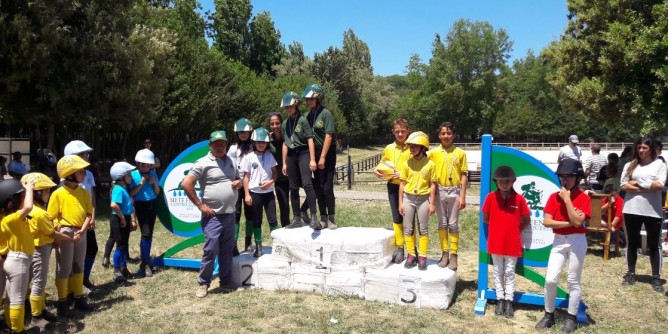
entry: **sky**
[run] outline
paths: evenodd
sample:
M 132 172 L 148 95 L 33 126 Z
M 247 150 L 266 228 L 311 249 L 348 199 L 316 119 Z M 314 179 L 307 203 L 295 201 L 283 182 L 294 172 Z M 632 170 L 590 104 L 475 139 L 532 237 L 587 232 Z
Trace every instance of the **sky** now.
M 303 46 L 305 54 L 312 58 L 315 52 L 321 53 L 330 46 L 341 47 L 344 32 L 350 29 L 369 46 L 374 74 L 385 76 L 396 74 L 405 74 L 405 68 L 412 54 L 417 53 L 426 64 L 431 57 L 432 43 L 437 32 L 444 38 L 456 20 L 486 21 L 496 29 L 504 29 L 513 43 L 513 48 L 509 62 L 525 57 L 530 49 L 536 54 L 551 42 L 559 38 L 567 24 L 566 0 L 422 0 L 407 1 L 391 0 L 309 0 L 252 0 L 253 15 L 265 11 L 269 11 L 276 27 L 280 32 L 282 42 L 286 45 L 298 40 Z M 200 0 L 204 10 L 214 10 L 213 0 Z

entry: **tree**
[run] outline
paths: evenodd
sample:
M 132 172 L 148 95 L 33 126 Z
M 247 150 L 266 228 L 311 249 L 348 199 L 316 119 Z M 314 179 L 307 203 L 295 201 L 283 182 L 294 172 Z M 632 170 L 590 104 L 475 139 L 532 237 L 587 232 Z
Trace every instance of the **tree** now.
M 324 52 L 315 54 L 311 68 L 311 72 L 319 81 L 332 83 L 338 93 L 338 105 L 349 126 L 349 135 L 369 134 L 373 127 L 367 122 L 365 113 L 369 112 L 370 106 L 365 98 L 369 86 L 373 80 L 373 76 L 371 64 L 371 56 L 367 45 L 355 35 L 351 29 L 344 33 L 343 50 L 331 46 Z
M 259 74 L 265 73 L 272 76 L 276 74 L 272 66 L 279 64 L 285 53 L 285 49 L 283 45 L 280 41 L 280 32 L 275 29 L 274 24 L 268 12 L 264 11 L 253 18 L 250 24 L 250 46 L 248 64 L 252 70 Z
M 214 0 L 215 12 L 208 15 L 211 23 L 209 29 L 209 34 L 213 41 L 214 47 L 231 59 L 245 63 L 248 57 L 249 43 L 249 30 L 248 23 L 252 14 L 252 6 L 249 0 Z
M 646 134 L 652 134 L 665 127 L 668 120 L 668 65 L 665 56 L 668 52 L 668 38 L 666 34 L 668 27 L 668 2 L 653 0 L 647 1 L 568 1 L 569 19 L 568 24 L 560 40 L 553 43 L 543 51 L 544 56 L 554 64 L 556 71 L 550 82 L 560 91 L 565 105 L 574 110 L 605 124 L 615 124 L 624 123 L 627 127 Z
M 446 120 L 453 122 L 458 126 L 458 132 L 464 137 L 474 137 L 480 133 L 491 130 L 495 115 L 501 105 L 498 88 L 498 75 L 507 70 L 506 61 L 509 57 L 512 43 L 503 29 L 495 30 L 488 22 L 472 22 L 468 20 L 457 20 L 442 41 L 437 33 L 433 46 L 433 54 L 426 69 L 425 84 L 420 93 L 423 102 L 415 104 L 425 109 L 417 110 L 418 118 L 422 120 L 421 126 L 435 130 L 439 123 Z
M 507 74 L 501 79 L 500 83 L 503 88 L 504 105 L 494 122 L 493 132 L 495 136 L 509 137 L 513 139 L 525 140 L 532 138 L 539 138 L 545 140 L 563 140 L 564 134 L 575 131 L 584 136 L 583 132 L 573 130 L 586 123 L 582 115 L 567 116 L 568 111 L 563 109 L 559 102 L 558 95 L 555 89 L 549 84 L 547 79 L 551 70 L 550 66 L 544 58 L 535 56 L 530 50 L 525 58 L 515 61 L 512 68 L 512 72 Z
M 173 49 L 172 36 L 165 31 L 139 25 L 137 11 L 143 6 L 143 2 L 129 0 L 110 3 L 106 1 L 89 1 L 82 3 L 61 0 L 48 3 L 20 1 L 0 2 L 0 23 L 3 27 L 0 37 L 1 61 L 0 108 L 10 111 L 16 119 L 38 126 L 48 126 L 48 147 L 55 149 L 54 139 L 57 131 L 66 140 L 83 129 L 91 129 L 102 126 L 115 126 L 127 131 L 146 123 L 157 116 L 163 91 L 166 87 L 166 61 Z
M 310 73 L 311 63 L 312 63 L 311 59 L 304 55 L 303 45 L 297 41 L 293 41 L 288 47 L 287 54 L 282 58 L 280 63 L 273 66 L 273 70 L 276 76 L 295 75 L 305 75 Z

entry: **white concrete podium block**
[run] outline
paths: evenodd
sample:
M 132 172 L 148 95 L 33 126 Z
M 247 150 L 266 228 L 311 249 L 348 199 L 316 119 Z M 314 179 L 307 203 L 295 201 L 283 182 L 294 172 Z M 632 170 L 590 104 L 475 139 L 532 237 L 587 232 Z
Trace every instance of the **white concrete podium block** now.
M 325 272 L 314 270 L 311 264 L 293 263 L 291 264 L 292 270 L 292 274 L 288 289 L 292 291 L 297 291 L 311 293 L 324 293 L 325 277 Z
M 391 258 L 395 248 L 393 244 L 394 236 L 393 232 L 386 229 L 376 228 L 345 227 L 334 230 L 326 230 L 314 231 L 307 227 L 296 229 L 279 229 L 272 232 L 273 245 L 272 252 L 277 258 L 288 262 L 310 264 L 315 266 L 339 270 L 349 270 L 371 268 L 384 268 L 391 262 Z
M 364 270 L 359 269 L 357 270 L 333 270 L 328 274 L 325 275 L 324 291 L 326 295 L 341 296 L 355 296 L 360 298 L 364 298 Z
M 254 265 L 258 258 L 253 257 L 253 254 L 248 252 L 242 252 L 239 256 L 233 257 L 232 270 L 232 281 L 236 284 L 241 288 L 248 288 L 252 286 L 253 277 L 255 274 Z M 271 248 L 267 246 L 268 247 L 263 247 L 264 254 L 271 253 Z
M 253 274 L 251 277 L 251 282 L 254 287 L 270 291 L 287 289 L 289 288 L 292 274 L 292 270 L 289 262 L 280 260 L 276 260 L 273 254 L 265 254 L 254 262 L 253 267 Z
M 456 281 L 456 273 L 449 269 L 439 267 L 435 264 L 430 264 L 425 271 L 420 271 L 415 267 L 411 269 L 404 268 L 402 264 L 394 264 L 384 269 L 370 269 L 366 270 L 364 286 L 366 300 L 380 301 L 399 304 L 412 305 L 418 308 L 429 307 L 440 309 L 448 309 L 454 292 Z

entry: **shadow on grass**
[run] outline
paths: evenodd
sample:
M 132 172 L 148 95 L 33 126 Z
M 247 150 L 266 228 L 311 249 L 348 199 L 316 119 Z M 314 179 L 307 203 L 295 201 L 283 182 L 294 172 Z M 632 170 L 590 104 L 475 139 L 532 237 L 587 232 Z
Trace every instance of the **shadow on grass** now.
M 67 333 L 84 331 L 85 325 L 84 321 L 87 315 L 91 314 L 94 312 L 101 312 L 108 311 L 112 305 L 128 301 L 134 299 L 126 296 L 119 296 L 119 297 L 107 299 L 102 301 L 97 301 L 90 303 L 96 307 L 96 310 L 92 312 L 85 312 L 77 310 L 72 307 L 69 311 L 69 317 L 59 317 L 57 322 L 49 324 L 44 328 L 44 332 L 57 333 Z
M 602 248 L 595 248 L 589 247 L 587 251 L 587 255 L 591 255 L 603 258 L 604 253 L 604 249 Z M 617 254 L 614 250 L 614 247 L 613 249 L 609 251 L 609 255 L 608 259 L 612 259 L 618 257 L 621 257 L 621 251 L 619 256 Z
M 465 291 L 473 291 L 477 290 L 477 281 L 473 280 L 462 280 L 458 279 L 456 285 L 454 293 L 449 308 L 455 305 L 458 299 L 459 295 Z

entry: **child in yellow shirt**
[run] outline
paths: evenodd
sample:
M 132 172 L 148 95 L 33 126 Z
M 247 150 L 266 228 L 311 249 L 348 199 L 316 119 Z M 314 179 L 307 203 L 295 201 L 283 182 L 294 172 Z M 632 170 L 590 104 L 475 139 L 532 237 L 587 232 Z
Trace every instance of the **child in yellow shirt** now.
M 31 285 L 29 301 L 30 301 L 32 315 L 31 326 L 43 328 L 49 323 L 57 320 L 55 316 L 46 310 L 46 299 L 45 289 L 49 267 L 52 245 L 55 239 L 62 241 L 72 241 L 72 238 L 55 230 L 54 226 L 45 209 L 51 193 L 50 189 L 56 186 L 49 177 L 41 173 L 30 173 L 22 176 L 22 183 L 34 183 L 34 205 L 28 217 L 29 226 L 35 249 L 32 257 L 31 268 L 32 285 Z
M 59 160 L 56 167 L 59 177 L 64 180 L 63 185 L 53 192 L 49 201 L 47 212 L 51 220 L 60 227 L 59 231 L 64 234 L 73 238 L 73 242 L 63 242 L 57 249 L 56 285 L 58 292 L 58 301 L 57 305 L 58 317 L 67 317 L 69 309 L 67 298 L 69 292 L 73 292 L 75 303 L 75 308 L 85 311 L 90 311 L 94 309 L 86 300 L 83 291 L 83 279 L 84 261 L 86 249 L 86 233 L 92 217 L 93 207 L 88 191 L 78 185 L 83 182 L 85 175 L 84 169 L 90 164 L 77 155 L 66 155 Z
M 438 263 L 438 267 L 447 267 L 452 270 L 457 270 L 457 257 L 459 237 L 458 223 L 459 211 L 465 208 L 467 177 L 468 169 L 466 155 L 463 150 L 453 145 L 456 134 L 455 126 L 449 122 L 443 122 L 439 128 L 439 139 L 441 144 L 428 152 L 429 158 L 435 163 L 438 182 L 436 193 L 436 210 L 439 222 L 438 229 L 439 238 L 442 249 L 442 256 Z
M 387 189 L 393 223 L 393 227 L 395 234 L 395 241 L 397 248 L 393 255 L 392 259 L 393 263 L 400 263 L 404 261 L 404 255 L 403 218 L 399 211 L 399 205 L 400 191 L 399 193 L 400 179 L 399 166 L 410 158 L 410 152 L 406 143 L 405 143 L 409 133 L 409 127 L 408 123 L 405 119 L 399 118 L 394 121 L 392 131 L 395 141 L 385 147 L 381 160 L 374 173 L 379 179 L 387 180 Z
M 24 303 L 29 280 L 29 267 L 34 248 L 27 220 L 28 215 L 32 209 L 33 203 L 33 183 L 22 184 L 18 180 L 11 179 L 0 182 L 0 240 L 4 241 L 1 246 L 0 253 L 4 259 L 2 270 L 7 282 L 6 290 L 7 298 L 4 305 L 5 309 L 5 322 L 14 334 L 23 332 L 25 308 Z
M 427 270 L 427 255 L 429 244 L 428 226 L 429 222 L 429 216 L 435 212 L 435 193 L 437 178 L 434 163 L 426 157 L 426 153 L 429 148 L 428 136 L 422 132 L 414 132 L 406 140 L 412 157 L 400 166 L 400 191 L 402 195 L 399 199 L 399 211 L 403 216 L 404 239 L 408 254 L 405 264 L 405 268 L 413 268 L 417 263 L 419 270 Z M 419 245 L 417 259 L 415 252 L 414 219 L 417 214 L 419 229 Z

